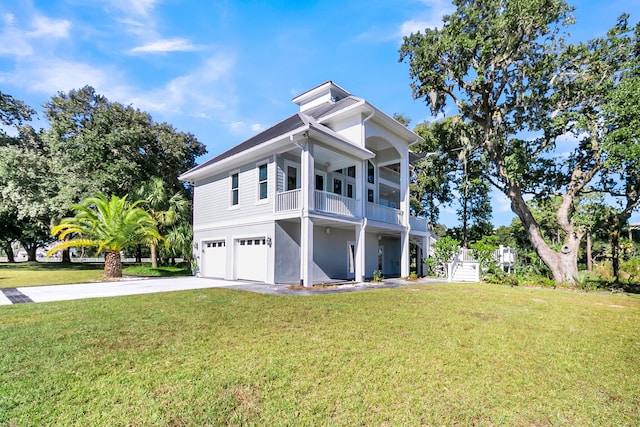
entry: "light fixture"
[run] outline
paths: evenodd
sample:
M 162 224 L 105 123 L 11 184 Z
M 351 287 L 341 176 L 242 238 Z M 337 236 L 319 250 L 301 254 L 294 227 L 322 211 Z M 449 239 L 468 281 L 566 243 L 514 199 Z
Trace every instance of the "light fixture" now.
M 197 252 L 198 248 L 198 242 L 194 242 L 193 245 L 194 250 L 196 250 Z
M 269 236 L 267 236 L 266 241 L 266 243 L 270 248 L 272 244 L 272 238 Z
M 325 231 L 327 233 L 325 234 L 330 234 L 331 230 L 328 226 Z
M 380 241 L 382 238 L 382 236 L 380 235 L 377 236 L 378 241 Z

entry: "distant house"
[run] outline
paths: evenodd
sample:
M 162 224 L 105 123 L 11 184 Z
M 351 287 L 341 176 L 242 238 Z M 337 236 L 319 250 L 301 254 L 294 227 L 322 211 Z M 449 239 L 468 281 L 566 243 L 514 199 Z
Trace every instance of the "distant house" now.
M 430 234 L 425 220 L 409 214 L 409 146 L 423 140 L 413 132 L 363 99 L 354 96 L 330 80 L 292 99 L 300 111 L 223 153 L 181 175 L 180 179 L 194 186 L 194 253 L 200 276 L 252 280 L 268 283 L 301 283 L 305 286 L 337 279 L 363 281 L 377 270 L 386 276 L 409 276 L 410 266 L 410 240 L 417 245 L 417 258 L 413 260 L 420 274 L 425 270 L 422 261 L 428 252 Z

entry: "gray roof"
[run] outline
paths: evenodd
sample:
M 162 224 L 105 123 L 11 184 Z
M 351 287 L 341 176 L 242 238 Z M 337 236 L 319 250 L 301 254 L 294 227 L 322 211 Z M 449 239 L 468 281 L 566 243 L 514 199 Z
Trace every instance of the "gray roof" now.
M 191 169 L 189 172 L 197 170 L 216 163 L 220 161 L 249 149 L 299 128 L 305 126 L 308 122 L 308 118 L 303 118 L 301 113 L 297 113 L 250 138 L 215 157 Z
M 316 119 L 317 120 L 323 117 L 330 116 L 328 115 L 347 108 L 363 100 L 354 96 L 349 96 L 336 102 L 326 102 L 319 105 L 311 108 L 305 111 L 304 113 Z
M 284 135 L 319 119 L 346 108 L 356 103 L 361 101 L 361 99 L 353 96 L 349 96 L 336 102 L 327 102 L 309 109 L 304 112 L 299 112 L 289 117 L 252 137 L 224 152 L 209 160 L 204 163 L 197 166 L 187 172 L 195 171 L 211 165 L 278 137 Z

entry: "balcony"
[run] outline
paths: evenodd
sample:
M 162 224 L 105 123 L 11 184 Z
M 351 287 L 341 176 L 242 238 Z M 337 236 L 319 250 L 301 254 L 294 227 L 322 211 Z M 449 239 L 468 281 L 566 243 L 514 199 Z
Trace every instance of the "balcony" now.
M 315 190 L 314 194 L 315 210 L 328 213 L 346 216 L 356 217 L 360 217 L 360 210 L 357 202 L 355 199 L 346 197 L 336 194 L 323 191 Z
M 428 230 L 427 218 L 412 216 L 413 215 L 409 216 L 409 224 L 412 231 L 416 231 L 427 232 Z
M 371 220 L 398 225 L 402 225 L 402 211 L 392 208 L 368 202 L 367 201 L 366 208 L 366 217 Z
M 301 206 L 301 189 L 296 189 L 284 192 L 276 194 L 276 212 L 285 212 L 299 210 Z
M 352 217 L 360 217 L 360 211 L 359 206 L 356 200 L 351 198 L 328 192 L 315 190 L 314 194 L 315 210 L 327 213 Z M 296 189 L 276 194 L 276 212 L 281 213 L 296 211 L 302 209 L 302 194 L 301 189 Z

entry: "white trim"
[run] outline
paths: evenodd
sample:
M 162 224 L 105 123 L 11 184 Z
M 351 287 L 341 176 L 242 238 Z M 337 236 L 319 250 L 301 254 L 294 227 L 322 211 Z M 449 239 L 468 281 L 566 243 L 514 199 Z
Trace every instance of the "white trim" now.
M 228 192 L 229 190 L 228 197 L 229 197 L 228 202 L 228 209 L 231 210 L 240 209 L 240 194 L 239 190 L 240 186 L 240 169 L 236 169 L 228 173 L 229 183 Z M 237 175 L 237 185 L 236 189 L 238 196 L 238 203 L 234 205 L 233 202 L 233 190 L 234 192 L 233 183 L 233 175 Z
M 316 168 L 315 173 L 315 175 L 319 175 L 323 177 L 323 189 L 322 187 L 321 191 L 328 191 L 326 190 L 327 184 L 327 172 L 321 171 L 323 170 L 317 170 Z M 316 185 L 316 178 L 314 175 L 314 189 L 317 190 Z
M 256 193 L 256 200 L 255 204 L 258 205 L 268 204 L 270 201 L 269 195 L 270 193 L 270 188 L 269 184 L 270 180 L 270 170 L 269 165 L 270 163 L 268 158 L 261 161 L 255 163 Z M 260 176 L 260 167 L 264 165 L 266 166 L 266 170 L 267 178 L 266 176 L 267 191 L 267 195 L 265 199 L 260 199 L 260 183 L 261 185 Z
M 356 268 L 356 264 L 357 260 L 356 255 L 356 241 L 347 241 L 347 274 L 349 279 L 352 274 L 355 278 Z M 353 252 L 351 249 L 353 246 Z
M 233 219 L 228 221 L 211 223 L 201 225 L 193 228 L 195 232 L 202 232 L 220 229 L 224 229 L 233 227 L 238 226 L 244 226 L 266 224 L 271 223 L 275 221 L 275 218 L 271 215 L 266 216 L 257 217 L 249 218 L 243 218 Z
M 283 191 L 288 191 L 293 190 L 288 188 L 288 167 L 292 167 L 296 169 L 296 186 L 294 189 L 301 189 L 301 164 L 290 160 L 285 158 L 284 161 L 284 176 Z

